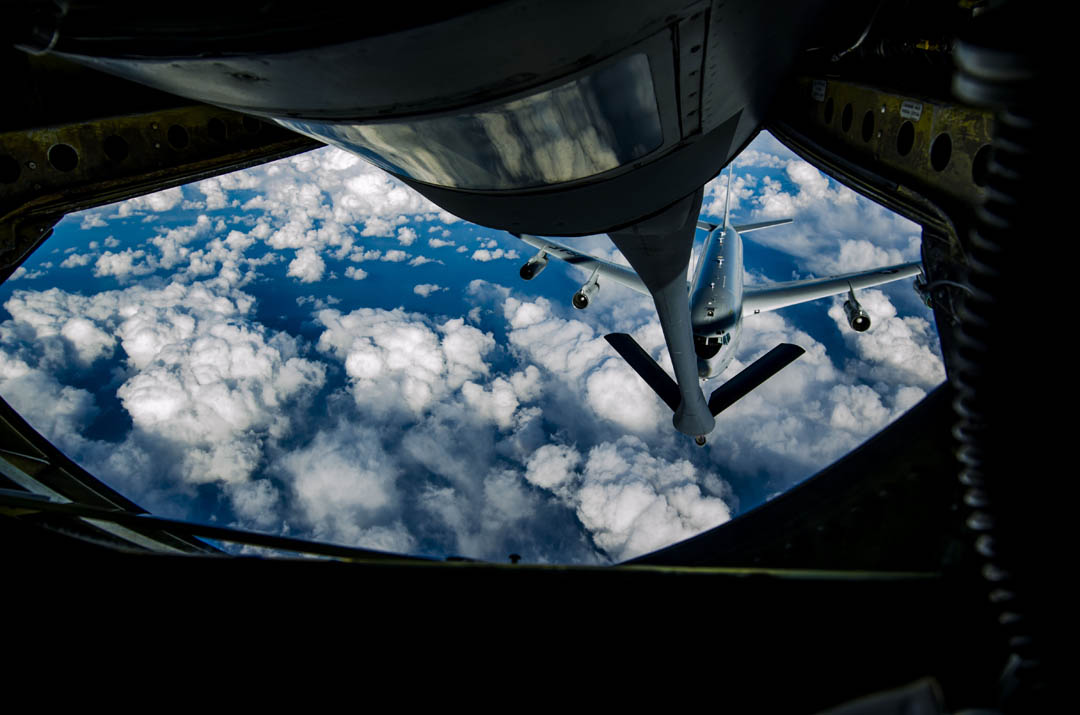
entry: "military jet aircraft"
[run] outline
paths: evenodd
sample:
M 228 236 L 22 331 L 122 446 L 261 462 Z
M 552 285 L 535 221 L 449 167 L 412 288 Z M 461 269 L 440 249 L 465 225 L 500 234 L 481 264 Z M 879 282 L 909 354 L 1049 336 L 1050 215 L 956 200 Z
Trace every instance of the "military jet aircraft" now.
M 920 274 L 920 261 L 835 276 L 744 288 L 741 234 L 791 223 L 792 218 L 737 225 L 728 223 L 729 190 L 723 221 L 718 224 L 695 220 L 691 228 L 708 232 L 691 282 L 685 282 L 689 247 L 679 275 L 679 245 L 687 242 L 676 240 L 645 247 L 625 234 L 611 236 L 636 267 L 636 271 L 580 252 L 550 239 L 524 234 L 517 236 L 539 252 L 520 268 L 520 276 L 528 281 L 540 273 L 552 256 L 592 272 L 589 279 L 573 296 L 572 305 L 585 310 L 600 290 L 601 281 L 617 283 L 654 298 L 676 377 L 675 381 L 627 333 L 606 334 L 605 339 L 674 412 L 674 427 L 703 446 L 719 414 L 803 354 L 804 349 L 792 344 L 780 344 L 704 398 L 700 381 L 720 375 L 735 356 L 745 317 L 848 292 L 844 307 L 851 328 L 862 333 L 870 327 L 870 317 L 856 299 L 855 290 L 879 285 Z M 701 199 L 701 191 L 696 195 L 695 218 Z M 675 264 L 674 280 L 663 280 L 673 273 L 669 264 Z M 686 235 L 685 225 L 674 233 Z

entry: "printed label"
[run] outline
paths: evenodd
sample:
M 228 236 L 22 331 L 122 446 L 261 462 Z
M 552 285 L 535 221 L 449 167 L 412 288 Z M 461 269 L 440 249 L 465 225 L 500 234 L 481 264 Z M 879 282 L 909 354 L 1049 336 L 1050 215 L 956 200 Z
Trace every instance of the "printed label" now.
M 914 121 L 918 121 L 920 119 L 922 111 L 922 104 L 917 102 L 909 101 L 905 101 L 901 103 L 900 113 L 901 117 Z
M 814 100 L 822 103 L 825 99 L 827 84 L 826 80 L 814 80 L 812 83 L 812 88 L 811 95 Z

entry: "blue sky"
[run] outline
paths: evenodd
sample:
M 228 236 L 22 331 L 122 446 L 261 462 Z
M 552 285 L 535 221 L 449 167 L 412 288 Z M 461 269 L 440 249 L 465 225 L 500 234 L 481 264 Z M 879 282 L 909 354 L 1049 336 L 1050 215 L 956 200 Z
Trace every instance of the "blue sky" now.
M 0 393 L 59 447 L 102 479 L 157 514 L 389 550 L 503 560 L 512 552 L 531 562 L 609 563 L 653 550 L 721 523 L 814 473 L 883 427 L 945 378 L 931 315 L 905 281 L 859 295 L 875 322 L 864 335 L 848 329 L 837 298 L 749 318 L 731 375 L 781 341 L 794 342 L 808 350 L 797 362 L 721 416 L 704 450 L 671 428 L 670 413 L 601 338 L 606 332 L 629 331 L 664 364 L 663 339 L 649 299 L 608 284 L 585 312 L 572 309 L 569 298 L 588 276 L 555 262 L 528 284 L 516 272 L 532 251 L 508 234 L 461 222 L 357 157 L 331 148 L 67 217 L 48 240 L 0 290 Z M 792 216 L 795 224 L 745 236 L 748 282 L 784 281 L 917 260 L 919 228 L 832 182 L 764 133 L 736 161 L 732 208 L 735 222 Z M 721 216 L 727 174 L 708 185 L 703 216 Z M 606 236 L 575 240 L 583 250 L 620 261 Z

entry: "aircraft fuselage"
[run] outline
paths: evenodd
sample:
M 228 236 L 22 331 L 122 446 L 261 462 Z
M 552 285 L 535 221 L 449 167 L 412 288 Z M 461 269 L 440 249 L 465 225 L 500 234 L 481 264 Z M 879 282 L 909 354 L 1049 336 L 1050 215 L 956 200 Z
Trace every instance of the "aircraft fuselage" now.
M 743 279 L 743 261 L 741 237 L 732 226 L 728 225 L 711 230 L 705 241 L 692 284 L 690 309 L 699 379 L 707 379 L 721 374 L 733 358 L 742 329 Z

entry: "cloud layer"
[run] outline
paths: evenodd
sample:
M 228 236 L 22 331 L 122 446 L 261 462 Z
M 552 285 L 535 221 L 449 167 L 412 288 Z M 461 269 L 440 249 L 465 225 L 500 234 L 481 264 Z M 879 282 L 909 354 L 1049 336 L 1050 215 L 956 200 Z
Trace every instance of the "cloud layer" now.
M 515 282 L 519 246 L 512 238 L 462 224 L 399 183 L 348 153 L 327 149 L 89 212 L 59 226 L 57 236 L 92 236 L 54 259 L 26 265 L 4 305 L 10 317 L 0 324 L 0 392 L 67 453 L 153 511 L 380 549 L 503 560 L 511 552 L 536 562 L 604 563 L 640 555 L 724 522 L 741 509 L 736 485 L 764 479 L 758 491 L 779 491 L 833 460 L 902 413 L 945 377 L 931 324 L 885 291 L 864 291 L 860 298 L 875 320 L 868 333 L 852 334 L 837 302 L 823 304 L 816 334 L 781 313 L 750 317 L 729 377 L 779 342 L 796 342 L 807 354 L 721 416 L 704 450 L 671 429 L 671 412 L 602 339 L 608 331 L 628 332 L 669 370 L 662 332 L 649 299 L 611 284 L 586 312 L 570 309 L 567 298 L 583 278 L 567 266 L 552 266 L 539 281 Z M 791 231 L 753 235 L 793 256 L 801 274 L 854 270 L 916 258 L 918 238 L 912 226 L 837 186 L 765 138 L 744 154 L 736 167 L 730 206 L 739 222 L 796 214 Z M 94 289 L 17 289 L 60 270 L 96 283 Z M 717 217 L 726 199 L 726 173 L 707 187 L 705 213 Z M 585 237 L 575 246 L 625 264 L 605 237 Z

